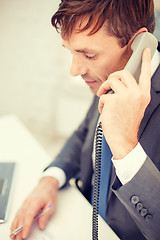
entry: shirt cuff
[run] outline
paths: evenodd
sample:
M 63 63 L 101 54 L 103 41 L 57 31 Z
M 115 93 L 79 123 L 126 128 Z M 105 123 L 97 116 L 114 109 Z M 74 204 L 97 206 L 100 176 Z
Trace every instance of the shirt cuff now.
M 66 182 L 66 177 L 65 173 L 61 168 L 55 167 L 50 167 L 42 173 L 42 177 L 46 176 L 50 176 L 55 178 L 57 179 L 59 184 L 58 187 L 60 188 L 64 186 Z
M 116 160 L 115 161 L 112 157 L 112 161 L 114 165 L 116 170 L 116 174 L 123 185 L 129 182 L 136 174 L 140 169 L 144 163 L 146 159 L 147 156 L 142 147 L 139 142 L 134 149 L 122 159 Z

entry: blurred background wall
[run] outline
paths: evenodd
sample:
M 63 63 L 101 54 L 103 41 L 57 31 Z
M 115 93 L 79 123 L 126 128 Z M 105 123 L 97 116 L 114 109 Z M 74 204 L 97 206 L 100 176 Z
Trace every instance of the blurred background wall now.
M 73 78 L 69 75 L 69 69 L 71 61 L 71 54 L 61 46 L 61 39 L 50 23 L 50 18 L 57 9 L 60 0 L 0 0 L 0 115 L 15 114 L 19 117 L 51 155 L 54 150 L 53 146 L 58 143 L 61 145 L 72 131 L 76 128 L 83 118 L 92 99 L 92 95 L 88 87 L 84 85 L 83 81 L 79 77 Z M 155 0 L 157 25 L 155 35 L 160 39 L 160 0 Z
M 80 78 L 72 79 L 69 74 L 69 68 L 71 60 L 71 54 L 61 46 L 61 40 L 59 36 L 52 26 L 50 22 L 51 17 L 58 8 L 59 0 L 0 0 L 0 115 L 12 114 L 16 114 L 39 140 L 48 147 L 48 145 L 58 141 L 63 141 L 77 126 L 82 119 L 90 103 L 92 96 L 87 86 L 84 86 Z M 75 117 L 71 116 L 74 111 Z

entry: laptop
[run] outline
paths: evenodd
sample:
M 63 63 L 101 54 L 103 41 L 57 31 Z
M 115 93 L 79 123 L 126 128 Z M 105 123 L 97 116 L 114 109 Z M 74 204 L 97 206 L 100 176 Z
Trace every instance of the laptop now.
M 16 162 L 0 162 L 0 223 L 4 223 L 7 220 L 10 206 L 11 202 L 11 191 L 13 188 L 13 177 L 15 169 Z

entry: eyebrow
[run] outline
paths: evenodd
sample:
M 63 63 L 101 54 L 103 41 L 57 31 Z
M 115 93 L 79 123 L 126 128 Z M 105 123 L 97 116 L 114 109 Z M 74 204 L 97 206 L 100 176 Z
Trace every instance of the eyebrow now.
M 87 48 L 83 48 L 81 49 L 75 49 L 74 51 L 78 52 L 79 53 L 88 53 L 97 54 L 97 51 L 96 51 L 92 49 Z M 66 48 L 66 46 L 62 44 L 63 47 Z

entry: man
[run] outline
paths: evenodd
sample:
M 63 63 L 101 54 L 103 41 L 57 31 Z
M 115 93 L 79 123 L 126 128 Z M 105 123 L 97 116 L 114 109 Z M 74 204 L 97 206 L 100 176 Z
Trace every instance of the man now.
M 20 225 L 24 225 L 23 231 L 17 235 L 16 239 L 20 240 L 28 236 L 33 219 L 39 209 L 45 209 L 51 204 L 55 206 L 58 189 L 67 184 L 71 178 L 75 178 L 82 193 L 90 201 L 91 195 L 93 168 L 92 164 L 94 153 L 93 146 L 95 131 L 99 117 L 98 104 L 101 117 L 102 126 L 104 135 L 113 155 L 109 194 L 106 215 L 107 222 L 122 240 L 139 240 L 148 239 L 152 240 L 159 239 L 160 230 L 159 226 L 160 222 L 160 176 L 159 172 L 160 164 L 160 126 L 159 122 L 160 116 L 160 56 L 157 50 L 151 65 L 149 49 L 145 49 L 142 58 L 141 74 L 138 85 L 131 74 L 127 70 L 123 70 L 132 53 L 131 44 L 136 36 L 142 32 L 154 32 L 154 8 L 152 0 L 117 1 L 113 0 L 62 0 L 59 8 L 52 18 L 53 26 L 60 30 L 64 46 L 72 52 L 72 64 L 70 72 L 73 76 L 81 75 L 84 80 L 94 94 L 96 95 L 86 117 L 80 126 L 68 140 L 57 158 L 46 168 L 43 176 L 36 187 L 24 202 L 17 214 L 12 224 L 12 231 Z M 38 219 L 39 228 L 44 229 L 51 214 L 55 209 Z M 112 88 L 115 94 L 104 94 Z

